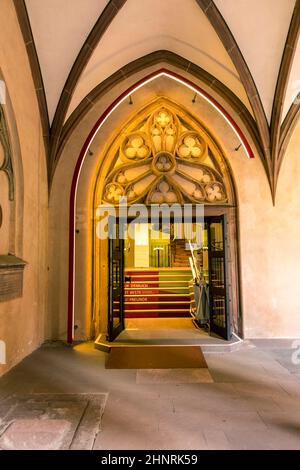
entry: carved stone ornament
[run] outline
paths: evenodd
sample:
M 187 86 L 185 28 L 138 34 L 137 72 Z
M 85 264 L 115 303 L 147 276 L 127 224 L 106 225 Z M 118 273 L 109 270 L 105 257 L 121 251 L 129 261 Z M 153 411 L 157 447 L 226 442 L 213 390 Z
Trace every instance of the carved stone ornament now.
M 178 203 L 182 204 L 186 202 L 212 204 L 227 203 L 226 189 L 221 175 L 212 164 L 207 163 L 209 150 L 207 141 L 195 130 L 187 128 L 177 114 L 170 110 L 168 106 L 160 105 L 137 130 L 126 135 L 120 146 L 116 166 L 105 180 L 103 196 L 103 203 L 118 204 L 121 197 L 126 196 L 129 203 L 145 203 L 149 205 L 157 203 Z

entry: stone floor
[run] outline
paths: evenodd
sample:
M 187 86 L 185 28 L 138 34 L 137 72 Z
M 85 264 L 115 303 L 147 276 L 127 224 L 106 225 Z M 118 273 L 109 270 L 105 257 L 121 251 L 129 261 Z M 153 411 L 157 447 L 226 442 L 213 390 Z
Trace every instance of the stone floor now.
M 130 319 L 126 320 L 126 327 L 116 339 L 114 345 L 135 343 L 136 344 L 166 344 L 170 343 L 174 345 L 177 344 L 196 344 L 200 343 L 205 344 L 224 344 L 223 339 L 216 337 L 210 336 L 209 333 L 200 328 L 195 326 L 192 318 L 140 318 L 135 319 Z
M 231 341 L 225 341 L 221 338 L 215 335 L 210 334 L 203 329 L 198 327 L 190 316 L 189 318 L 138 318 L 126 319 L 126 327 L 114 341 L 113 343 L 108 343 L 105 334 L 100 335 L 96 341 L 96 345 L 102 350 L 106 350 L 111 347 L 127 346 L 136 345 L 142 346 L 161 345 L 171 345 L 175 346 L 190 345 L 198 345 L 202 347 L 203 352 L 209 352 L 217 346 L 219 350 L 223 352 L 235 349 L 240 342 L 239 338 L 233 335 Z
M 141 380 L 144 371 L 128 370 L 105 370 L 105 353 L 95 349 L 92 343 L 81 344 L 72 349 L 58 343 L 45 345 L 0 379 L 0 448 L 5 449 L 58 449 L 82 448 L 91 449 L 283 449 L 300 449 L 300 365 L 292 363 L 292 354 L 296 352 L 292 347 L 292 340 L 259 340 L 245 342 L 239 350 L 234 352 L 205 354 L 212 380 L 200 382 L 186 371 L 170 371 L 172 380 L 164 374 L 148 371 L 146 380 Z

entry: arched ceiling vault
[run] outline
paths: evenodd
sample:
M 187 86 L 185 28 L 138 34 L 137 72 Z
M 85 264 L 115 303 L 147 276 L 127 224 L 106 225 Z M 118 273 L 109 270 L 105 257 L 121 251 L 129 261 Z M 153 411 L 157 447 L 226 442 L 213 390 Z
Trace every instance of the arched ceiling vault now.
M 258 90 L 245 60 L 233 35 L 217 7 L 211 0 L 196 0 L 199 5 L 210 21 L 219 36 L 239 73 L 242 82 L 245 89 L 254 113 L 260 135 L 262 145 L 264 152 L 264 156 L 269 168 L 270 166 L 270 142 L 268 124 L 266 116 Z
M 155 60 L 155 54 L 163 54 L 156 49 L 167 49 L 164 44 L 170 44 L 172 49 L 164 52 L 166 62 L 177 59 L 177 68 L 190 64 L 189 72 L 196 75 L 201 71 L 200 79 L 210 80 L 210 84 L 236 111 L 242 115 L 246 128 L 250 132 L 261 155 L 274 199 L 278 174 L 285 150 L 299 115 L 299 99 L 295 99 L 294 87 L 300 65 L 300 48 L 299 44 L 300 0 L 203 0 L 185 0 L 186 11 L 184 18 L 177 14 L 183 3 L 143 0 L 143 9 L 137 7 L 142 3 L 135 0 L 37 0 L 14 0 L 16 10 L 28 54 L 40 109 L 43 132 L 48 161 L 49 183 L 57 160 L 57 154 L 68 134 L 72 119 L 77 118 L 91 95 L 105 89 L 112 77 L 116 78 L 118 68 L 103 76 L 101 62 L 95 62 L 95 52 L 101 58 L 107 49 L 101 45 L 108 44 L 118 18 L 132 26 L 130 33 L 136 42 L 132 45 L 133 57 L 119 67 L 121 74 L 129 62 L 136 65 L 140 58 L 148 56 Z M 80 88 L 82 80 L 90 62 L 99 64 L 98 83 L 93 85 L 78 101 L 72 112 L 69 111 L 71 100 Z M 153 48 L 142 55 L 138 53 L 142 41 L 138 36 L 144 30 L 151 48 L 151 27 L 156 26 Z M 138 34 L 137 21 L 132 15 L 135 9 L 146 16 L 141 19 L 143 26 Z M 112 38 L 115 49 L 122 48 L 123 37 L 120 30 L 120 35 Z M 216 52 L 215 62 L 213 65 L 210 47 L 213 42 Z M 199 31 L 205 31 L 205 37 L 198 39 Z M 183 37 L 178 21 L 183 21 Z M 193 26 L 197 19 L 199 28 Z M 195 9 L 196 4 L 199 8 L 199 14 Z M 199 44 L 189 42 L 197 40 Z
M 49 143 L 50 131 L 50 125 L 47 104 L 47 100 L 39 60 L 36 49 L 35 43 L 25 2 L 24 0 L 13 0 L 15 7 L 20 27 L 23 37 L 29 60 L 36 93 L 39 107 L 45 149 L 47 158 L 48 158 L 47 165 L 49 170 L 49 163 L 50 147 Z
M 279 173 L 279 172 L 285 152 L 291 137 L 298 121 L 300 114 L 300 91 L 299 93 L 294 101 L 291 106 L 281 126 L 281 130 L 279 138 L 278 149 L 278 157 L 277 174 L 277 178 Z
M 278 76 L 273 104 L 270 131 L 272 155 L 271 155 L 273 167 L 274 183 L 274 195 L 276 190 L 280 167 L 284 153 L 288 140 L 294 128 L 293 124 L 295 124 L 297 117 L 297 113 L 299 109 L 299 102 L 294 104 L 292 103 L 290 108 L 286 115 L 286 118 L 282 125 L 283 114 L 289 81 L 290 76 L 297 49 L 300 27 L 300 2 L 297 0 L 293 13 L 283 54 Z M 296 116 L 295 114 L 296 107 Z
M 217 3 L 227 15 L 228 19 L 232 18 L 232 13 L 240 23 L 240 16 L 237 7 L 247 3 L 247 0 L 239 0 L 239 6 L 235 0 L 234 4 L 234 11 L 226 11 L 224 0 L 216 0 L 216 2 L 209 0 L 196 0 L 212 23 L 223 42 L 239 73 L 254 112 L 264 150 L 265 159 L 268 165 L 268 174 L 271 185 L 273 200 L 275 199 L 276 189 L 280 166 L 284 153 L 285 146 L 279 146 L 280 139 L 286 141 L 290 136 L 289 127 L 289 118 L 285 123 L 286 130 L 281 125 L 282 117 L 290 74 L 297 47 L 300 25 L 300 1 L 292 2 L 286 2 L 286 6 L 290 8 L 294 5 L 293 13 L 289 25 L 285 25 L 288 30 L 282 55 L 277 80 L 272 106 L 270 126 L 266 115 L 266 110 L 263 106 L 259 91 L 246 61 L 232 32 L 222 16 L 215 3 Z M 283 15 L 283 9 L 276 8 L 280 2 L 273 2 L 271 6 L 275 7 L 280 20 Z M 268 12 L 267 23 L 264 23 L 265 28 L 270 22 L 270 9 Z M 257 31 L 258 37 L 264 31 Z M 293 122 L 295 122 L 295 108 L 293 116 Z M 264 14 L 258 10 L 256 15 Z M 285 138 L 280 136 L 284 133 Z M 276 15 L 276 11 L 271 12 Z M 269 70 L 265 70 L 266 75 Z M 294 108 L 293 103 L 290 108 Z M 228 2 L 233 4 L 232 0 Z M 244 17 L 249 19 L 248 15 Z M 259 5 L 262 6 L 261 0 Z M 267 4 L 268 0 L 264 2 Z M 298 59 L 300 63 L 300 57 Z
M 64 146 L 73 130 L 81 119 L 85 116 L 108 91 L 123 81 L 124 77 L 128 77 L 132 76 L 138 72 L 145 70 L 156 65 L 165 64 L 171 65 L 184 72 L 188 71 L 189 74 L 204 83 L 213 94 L 217 93 L 238 114 L 254 142 L 263 161 L 263 150 L 260 146 L 260 141 L 255 120 L 244 104 L 229 89 L 200 67 L 169 51 L 156 51 L 138 59 L 128 64 L 120 70 L 116 72 L 110 77 L 95 87 L 89 94 L 77 107 L 69 117 L 64 126 L 62 132 L 59 146 L 57 149 L 54 169 L 57 164 Z

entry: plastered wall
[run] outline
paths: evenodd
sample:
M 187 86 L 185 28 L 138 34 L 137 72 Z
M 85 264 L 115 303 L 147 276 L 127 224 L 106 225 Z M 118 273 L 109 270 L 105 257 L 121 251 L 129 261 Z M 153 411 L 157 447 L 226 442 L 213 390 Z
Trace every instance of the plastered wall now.
M 296 180 L 300 170 L 300 163 L 296 157 L 300 134 L 300 128 L 296 129 L 285 159 L 280 175 L 275 208 L 272 202 L 269 186 L 262 164 L 256 151 L 256 158 L 248 159 L 242 150 L 234 151 L 239 143 L 236 136 L 216 111 L 200 100 L 191 105 L 191 93 L 171 83 L 154 82 L 137 93 L 130 108 L 126 103 L 121 106 L 116 114 L 110 117 L 92 145 L 93 155 L 88 157 L 83 167 L 78 189 L 77 205 L 76 264 L 75 295 L 75 322 L 78 326 L 76 333 L 76 339 L 88 337 L 90 331 L 90 321 L 92 308 L 91 289 L 92 276 L 91 265 L 92 248 L 91 243 L 91 198 L 97 164 L 101 159 L 107 143 L 117 128 L 123 124 L 129 116 L 154 97 L 164 95 L 180 103 L 205 122 L 224 150 L 232 170 L 237 192 L 239 223 L 239 242 L 241 301 L 244 337 L 294 337 L 300 335 L 300 301 L 297 296 L 300 274 L 298 264 L 300 245 L 299 189 Z M 104 96 L 77 127 L 65 148 L 55 176 L 50 207 L 51 232 L 50 236 L 53 255 L 58 250 L 61 255 L 68 246 L 68 198 L 74 164 L 90 128 L 113 99 L 143 74 L 141 73 L 110 91 L 109 95 Z M 51 300 L 52 329 L 61 338 L 66 334 L 67 284 L 66 259 L 51 256 L 52 262 L 51 289 L 58 294 Z M 107 259 L 102 259 L 99 264 L 105 265 Z M 242 125 L 238 117 L 232 114 L 239 124 Z M 148 68 L 147 73 L 151 72 L 153 68 Z
M 25 260 L 27 264 L 24 273 L 23 296 L 17 299 L 0 303 L 0 340 L 4 342 L 6 347 L 6 364 L 0 364 L 0 375 L 16 364 L 40 345 L 45 340 L 44 325 L 46 310 L 46 295 L 47 265 L 46 261 L 47 235 L 47 191 L 46 162 L 38 106 L 26 50 L 12 0 L 0 0 L 0 61 L 1 73 L 5 81 L 10 100 L 10 106 L 4 104 L 8 117 L 9 129 L 13 151 L 13 160 L 16 182 L 16 208 L 15 229 L 12 235 L 15 239 L 15 255 Z M 4 231 L 0 230 L 0 237 L 6 237 L 5 230 L 8 225 L 4 225 Z
M 255 164 L 246 175 L 239 167 L 239 173 L 244 177 L 239 185 L 240 207 L 241 254 L 242 261 L 244 317 L 245 333 L 246 337 L 300 337 L 300 298 L 298 293 L 300 280 L 300 187 L 299 183 L 300 175 L 300 162 L 299 158 L 300 140 L 300 123 L 298 123 L 286 152 L 279 178 L 277 190 L 275 207 L 272 205 L 266 182 L 263 185 L 263 178 L 256 178 L 257 169 Z M 246 190 L 251 187 L 251 191 Z

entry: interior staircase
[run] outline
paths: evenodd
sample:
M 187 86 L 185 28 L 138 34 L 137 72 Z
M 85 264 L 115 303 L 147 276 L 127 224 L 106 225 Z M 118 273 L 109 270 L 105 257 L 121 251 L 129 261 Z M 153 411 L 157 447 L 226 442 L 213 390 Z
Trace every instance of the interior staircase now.
M 156 268 L 149 270 L 125 270 L 125 299 L 124 303 L 125 317 L 130 318 L 169 317 L 186 317 L 190 316 L 190 310 L 191 298 L 189 288 L 189 282 L 192 276 L 190 269 L 184 268 L 173 268 L 161 270 Z
M 186 241 L 183 239 L 179 239 L 174 241 L 174 258 L 172 264 L 173 267 L 185 267 L 185 268 L 189 267 L 189 254 L 190 254 L 189 250 L 186 250 Z

